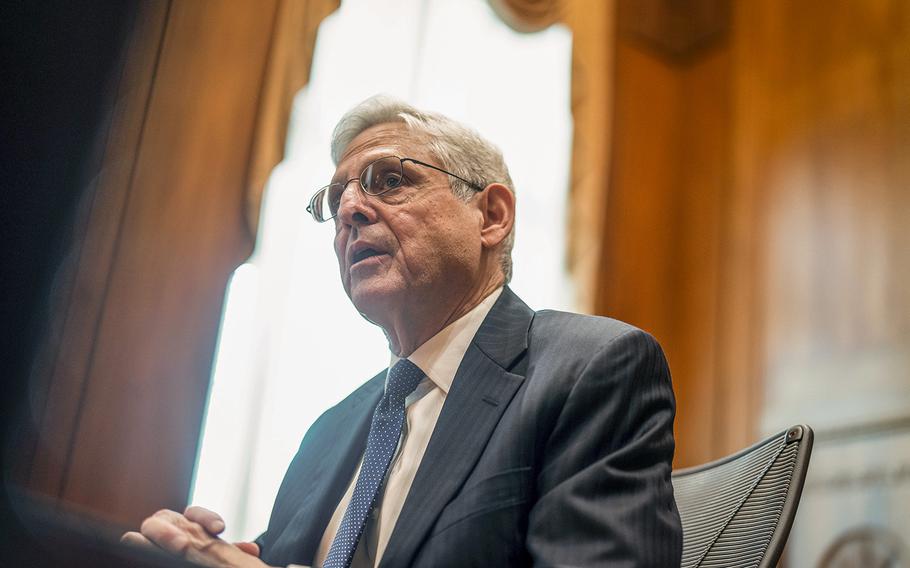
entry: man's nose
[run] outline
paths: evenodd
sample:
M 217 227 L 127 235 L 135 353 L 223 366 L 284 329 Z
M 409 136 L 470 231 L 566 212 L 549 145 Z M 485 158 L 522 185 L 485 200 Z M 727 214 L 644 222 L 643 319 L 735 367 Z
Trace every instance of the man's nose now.
M 345 225 L 356 225 L 369 224 L 376 221 L 376 212 L 373 206 L 372 199 L 361 189 L 359 180 L 354 180 L 345 188 L 340 198 L 337 216 Z

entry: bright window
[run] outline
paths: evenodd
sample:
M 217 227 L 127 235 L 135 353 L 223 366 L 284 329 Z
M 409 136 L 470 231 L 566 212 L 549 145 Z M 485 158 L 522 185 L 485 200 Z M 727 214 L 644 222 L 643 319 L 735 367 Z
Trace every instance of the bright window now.
M 566 28 L 556 26 L 536 34 L 517 34 L 503 24 L 484 0 L 347 0 L 320 27 L 309 86 L 295 100 L 285 162 L 276 167 L 267 189 L 256 254 L 236 272 L 229 287 L 191 502 L 219 511 L 226 519 L 228 539 L 251 539 L 264 530 L 281 480 L 307 428 L 320 414 L 388 364 L 389 353 L 382 333 L 359 317 L 342 290 L 332 247 L 333 228 L 311 222 L 304 211 L 312 191 L 326 183 L 334 171 L 328 149 L 332 128 L 343 113 L 372 94 L 385 93 L 464 122 L 501 147 L 515 183 L 518 207 L 512 288 L 533 308 L 574 308 L 574 295 L 565 266 L 567 196 L 572 128 L 570 104 L 571 35 Z

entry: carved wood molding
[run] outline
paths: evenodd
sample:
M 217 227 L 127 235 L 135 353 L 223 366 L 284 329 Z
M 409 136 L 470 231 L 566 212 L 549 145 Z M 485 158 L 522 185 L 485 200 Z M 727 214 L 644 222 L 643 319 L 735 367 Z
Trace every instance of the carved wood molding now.
M 731 9 L 730 0 L 618 0 L 618 33 L 623 36 L 641 42 L 666 58 L 683 62 L 692 60 L 726 35 L 729 30 Z
M 562 20 L 565 15 L 565 1 L 555 0 L 490 0 L 490 5 L 504 22 L 515 30 L 524 33 L 531 33 L 540 31 Z

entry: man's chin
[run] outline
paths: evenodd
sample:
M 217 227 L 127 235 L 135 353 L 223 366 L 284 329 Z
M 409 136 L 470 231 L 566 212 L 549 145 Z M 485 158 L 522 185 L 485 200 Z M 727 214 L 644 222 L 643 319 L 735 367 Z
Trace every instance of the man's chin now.
M 356 309 L 365 317 L 372 322 L 376 323 L 382 320 L 384 315 L 395 309 L 396 300 L 400 295 L 398 290 L 378 283 L 366 282 L 353 282 L 351 288 L 349 296 Z

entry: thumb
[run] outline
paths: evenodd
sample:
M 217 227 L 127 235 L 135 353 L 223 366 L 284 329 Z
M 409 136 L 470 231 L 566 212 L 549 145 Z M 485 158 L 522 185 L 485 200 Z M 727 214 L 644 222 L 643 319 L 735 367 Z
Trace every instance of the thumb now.
M 184 512 L 184 516 L 189 520 L 199 524 L 210 534 L 214 536 L 223 532 L 225 528 L 225 524 L 221 516 L 214 512 L 199 506 L 189 506 Z
M 251 542 L 237 542 L 233 544 L 244 552 L 255 557 L 259 558 L 260 550 L 258 544 Z

